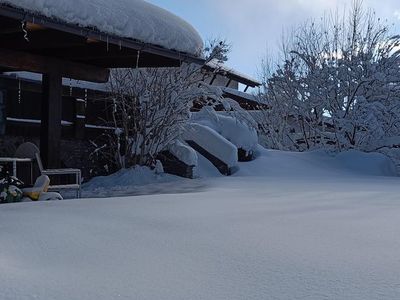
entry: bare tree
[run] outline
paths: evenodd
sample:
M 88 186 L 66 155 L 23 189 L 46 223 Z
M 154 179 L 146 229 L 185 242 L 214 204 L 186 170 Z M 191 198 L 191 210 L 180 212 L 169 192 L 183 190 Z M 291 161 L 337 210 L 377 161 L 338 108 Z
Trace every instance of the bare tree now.
M 114 169 L 124 168 L 136 165 L 145 165 L 150 166 L 154 165 L 157 155 L 180 136 L 184 125 L 190 117 L 190 111 L 195 100 L 206 104 L 210 98 L 220 102 L 222 98 L 222 91 L 205 83 L 206 77 L 214 75 L 203 72 L 203 65 L 197 64 L 183 64 L 179 68 L 116 69 L 112 71 L 109 87 L 110 92 L 111 118 L 104 125 L 115 130 L 104 133 L 109 141 L 101 146 L 95 145 L 97 155 L 107 159 L 115 165 Z M 230 46 L 223 41 L 219 42 L 210 42 L 205 51 L 207 56 L 205 63 L 213 59 L 225 60 Z
M 153 165 L 156 155 L 177 138 L 181 133 L 183 126 L 189 118 L 189 113 L 194 100 L 210 96 L 214 91 L 208 88 L 202 81 L 202 76 L 199 76 L 199 65 L 186 65 L 180 68 L 142 69 L 115 70 L 112 74 L 111 87 L 112 98 L 114 107 L 112 116 L 114 121 L 110 124 L 116 128 L 110 139 L 113 151 L 117 163 L 120 168 L 136 165 Z
M 400 54 L 399 50 L 400 36 L 389 36 L 389 27 L 381 22 L 372 11 L 363 9 L 361 1 L 354 1 L 349 15 L 342 15 L 337 12 L 331 14 L 318 23 L 309 21 L 292 33 L 291 40 L 283 45 L 284 60 L 266 82 L 264 98 L 271 108 L 266 114 L 265 122 L 269 124 L 268 131 L 263 133 L 272 137 L 272 147 L 304 150 L 319 147 L 330 147 L 340 151 L 344 149 L 354 148 L 362 150 L 371 148 L 371 145 L 384 136 L 399 135 L 399 108 L 400 102 L 399 79 Z

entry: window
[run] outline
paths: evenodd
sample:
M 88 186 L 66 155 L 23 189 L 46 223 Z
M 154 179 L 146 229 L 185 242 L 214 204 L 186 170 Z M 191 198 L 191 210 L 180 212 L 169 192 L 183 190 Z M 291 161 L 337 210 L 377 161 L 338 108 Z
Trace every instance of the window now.
M 5 99 L 4 94 L 1 90 L 0 92 L 0 136 L 5 134 L 6 120 L 6 116 Z

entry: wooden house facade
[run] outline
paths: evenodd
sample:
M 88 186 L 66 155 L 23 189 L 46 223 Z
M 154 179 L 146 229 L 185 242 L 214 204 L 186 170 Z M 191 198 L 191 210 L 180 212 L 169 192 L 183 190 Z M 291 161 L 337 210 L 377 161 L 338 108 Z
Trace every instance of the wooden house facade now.
M 0 156 L 12 156 L 16 146 L 25 141 L 34 141 L 39 147 L 45 167 L 56 168 L 61 166 L 72 167 L 82 167 L 81 163 L 71 158 L 76 151 L 81 161 L 87 161 L 90 149 L 87 145 L 99 130 L 107 130 L 97 123 L 97 119 L 107 118 L 107 105 L 105 101 L 105 93 L 94 88 L 72 88 L 63 82 L 64 78 L 105 84 L 109 78 L 110 68 L 167 67 L 175 67 L 185 63 L 203 63 L 197 52 L 202 46 L 201 38 L 190 25 L 161 9 L 151 6 L 151 17 L 156 24 L 159 15 L 167 25 L 171 23 L 171 31 L 176 31 L 177 36 L 182 38 L 182 45 L 193 45 L 187 53 L 185 49 L 171 48 L 162 34 L 169 31 L 154 32 L 150 40 L 144 40 L 136 36 L 128 36 L 123 32 L 119 33 L 107 31 L 111 26 L 107 22 L 118 22 L 112 12 L 103 11 L 105 20 L 99 20 L 95 23 L 87 24 L 85 16 L 81 16 L 82 24 L 77 21 L 72 22 L 63 18 L 61 1 L 25 2 L 22 7 L 7 1 L 0 0 L 0 75 L 0 142 Z M 41 74 L 41 80 L 9 77 L 8 72 L 25 71 Z M 131 10 L 140 15 L 140 9 L 150 4 L 143 2 L 135 8 L 136 2 L 132 2 Z M 137 16 L 126 13 L 127 21 Z M 94 5 L 95 1 L 81 4 L 82 5 Z M 180 30 L 176 23 L 187 28 Z M 80 15 L 79 6 L 75 14 Z M 118 7 L 118 0 L 112 4 Z M 98 1 L 99 7 L 104 2 Z M 49 6 L 45 8 L 44 2 Z M 38 7 L 42 3 L 44 7 Z M 140 30 L 135 31 L 140 34 Z
M 60 167 L 81 167 L 85 178 L 89 178 L 96 175 L 105 174 L 104 166 L 107 162 L 99 165 L 99 161 L 91 156 L 96 149 L 95 145 L 102 142 L 102 136 L 113 129 L 106 126 L 111 114 L 112 105 L 110 101 L 109 93 L 93 86 L 89 87 L 77 86 L 75 80 L 70 84 L 64 84 L 62 90 L 62 104 L 60 148 Z M 3 74 L 0 78 L 0 97 L 2 105 L 0 116 L 0 152 L 2 156 L 12 157 L 19 145 L 25 142 L 31 142 L 40 146 L 40 141 L 42 113 L 41 109 L 43 96 L 41 80 L 23 77 L 15 77 L 15 75 Z

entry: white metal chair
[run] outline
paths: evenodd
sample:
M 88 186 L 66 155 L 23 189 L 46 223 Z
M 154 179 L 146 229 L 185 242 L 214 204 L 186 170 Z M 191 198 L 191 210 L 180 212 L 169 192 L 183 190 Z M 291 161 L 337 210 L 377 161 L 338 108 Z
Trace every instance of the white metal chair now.
M 39 168 L 41 175 L 53 176 L 58 175 L 74 175 L 75 177 L 75 183 L 69 184 L 50 185 L 49 188 L 50 190 L 71 189 L 76 190 L 77 192 L 77 198 L 81 198 L 81 185 L 82 181 L 81 176 L 81 170 L 79 169 L 44 169 L 41 159 L 40 154 L 37 152 L 35 155 Z
M 33 177 L 33 165 L 32 163 L 35 159 L 35 154 L 39 152 L 39 151 L 38 147 L 34 144 L 30 142 L 25 142 L 18 147 L 14 155 L 15 158 L 20 158 L 25 159 L 27 158 L 32 160 L 30 163 L 30 183 L 34 184 Z

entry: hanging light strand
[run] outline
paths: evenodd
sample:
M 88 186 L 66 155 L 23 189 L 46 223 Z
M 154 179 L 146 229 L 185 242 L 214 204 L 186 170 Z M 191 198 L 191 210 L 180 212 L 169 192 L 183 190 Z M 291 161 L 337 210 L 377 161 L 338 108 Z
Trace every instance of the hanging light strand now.
M 72 95 L 73 90 L 72 85 L 72 80 L 70 77 L 69 82 L 69 93 L 71 97 Z
M 85 107 L 87 107 L 88 94 L 88 90 L 86 88 L 85 91 L 85 100 L 84 98 L 85 102 Z
M 21 79 L 18 79 L 18 102 L 19 106 L 21 104 L 22 96 L 21 81 Z
M 24 38 L 26 42 L 29 42 L 29 40 L 27 28 L 27 22 L 25 21 L 21 21 L 21 27 L 24 34 Z

